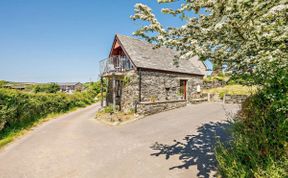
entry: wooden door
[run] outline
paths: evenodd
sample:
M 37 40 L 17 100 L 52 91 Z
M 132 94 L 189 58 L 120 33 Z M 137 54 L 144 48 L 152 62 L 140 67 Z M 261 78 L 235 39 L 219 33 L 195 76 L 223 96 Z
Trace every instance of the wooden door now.
M 186 101 L 187 95 L 187 80 L 180 80 L 180 91 L 183 96 L 183 100 L 184 98 Z

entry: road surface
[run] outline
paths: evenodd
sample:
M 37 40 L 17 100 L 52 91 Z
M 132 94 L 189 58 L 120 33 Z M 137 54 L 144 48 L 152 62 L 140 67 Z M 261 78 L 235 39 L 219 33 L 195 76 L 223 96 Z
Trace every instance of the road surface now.
M 224 130 L 230 125 L 225 122 L 228 113 L 234 112 L 238 109 L 238 105 L 223 105 L 219 103 L 205 103 L 203 104 L 193 105 L 153 115 L 140 120 L 119 126 L 109 126 L 99 122 L 95 118 L 95 113 L 99 106 L 96 104 L 53 120 L 51 120 L 37 127 L 27 134 L 0 150 L 0 178 L 76 178 L 80 177 L 95 178 L 176 178 L 213 177 L 216 169 L 213 151 L 213 146 L 217 137 L 223 140 L 227 139 L 227 134 Z

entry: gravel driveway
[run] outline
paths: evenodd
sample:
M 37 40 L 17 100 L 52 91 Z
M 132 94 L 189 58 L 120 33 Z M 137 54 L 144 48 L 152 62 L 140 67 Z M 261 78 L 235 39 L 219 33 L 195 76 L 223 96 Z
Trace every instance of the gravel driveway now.
M 238 109 L 238 105 L 223 105 L 219 103 L 203 103 L 205 104 L 192 105 L 182 108 L 153 115 L 141 120 L 115 127 L 106 125 L 99 122 L 95 119 L 95 115 L 98 105 L 94 105 L 47 122 L 36 128 L 31 132 L 6 147 L 0 151 L 0 178 L 70 178 L 79 177 L 102 178 L 174 178 L 212 177 L 215 171 L 215 161 L 213 153 L 213 146 L 215 143 L 215 136 L 223 140 L 228 138 L 224 128 L 230 127 L 228 123 L 224 121 L 228 112 L 234 112 Z

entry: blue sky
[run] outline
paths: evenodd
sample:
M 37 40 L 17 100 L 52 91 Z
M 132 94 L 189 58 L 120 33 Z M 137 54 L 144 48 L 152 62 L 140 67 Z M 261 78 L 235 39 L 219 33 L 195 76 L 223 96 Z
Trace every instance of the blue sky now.
M 103 1 L 97 0 L 2 0 L 0 3 L 0 80 L 36 82 L 51 82 L 78 81 L 85 82 L 90 80 L 94 81 L 98 79 L 98 73 L 99 69 L 98 62 L 108 55 L 113 39 L 115 33 L 131 35 L 133 31 L 140 27 L 141 22 L 134 22 L 129 18 L 133 13 L 133 8 L 136 2 L 141 2 L 147 4 L 154 10 L 160 21 L 165 25 L 181 25 L 180 21 L 176 19 L 161 15 L 160 11 L 160 7 L 155 0 L 107 0 Z

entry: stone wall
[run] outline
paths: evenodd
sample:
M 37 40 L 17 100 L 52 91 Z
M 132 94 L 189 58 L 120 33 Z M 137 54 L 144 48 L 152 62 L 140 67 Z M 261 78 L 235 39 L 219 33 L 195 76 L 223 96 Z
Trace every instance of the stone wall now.
M 196 87 L 199 83 L 201 86 L 203 77 L 201 76 L 191 75 L 172 73 L 153 71 L 141 71 L 141 100 L 142 102 L 163 101 L 172 101 L 185 99 L 179 94 L 180 88 L 180 80 L 187 80 L 187 98 L 188 100 L 192 93 L 196 92 Z
M 208 94 L 206 93 L 195 93 L 193 94 L 192 94 L 188 101 L 193 104 L 201 103 L 209 101 L 208 100 Z
M 226 94 L 223 99 L 223 102 L 227 104 L 240 104 L 244 102 L 248 97 L 247 95 L 228 95 Z
M 240 104 L 244 102 L 249 96 L 247 95 L 233 95 L 225 94 L 222 98 L 220 95 L 216 94 L 207 94 L 208 96 L 208 101 L 211 102 L 221 102 L 227 104 Z
M 135 110 L 136 104 L 139 100 L 139 77 L 136 72 L 136 71 L 133 70 L 126 74 L 126 75 L 123 79 L 122 91 L 121 104 L 121 108 L 124 112 L 128 112 L 132 110 Z
M 208 101 L 211 102 L 223 102 L 223 97 L 219 96 L 221 95 L 215 94 L 206 94 L 208 95 L 207 98 L 208 96 Z
M 120 96 L 117 97 L 117 94 L 116 97 L 116 105 L 118 105 L 122 108 L 118 108 L 126 112 L 128 112 L 132 110 L 130 109 L 135 109 L 135 105 L 136 103 L 139 99 L 139 79 L 136 71 L 132 70 L 127 72 L 122 76 L 115 77 L 115 79 L 121 82 L 120 85 Z M 112 77 L 111 75 L 108 79 L 107 89 L 106 100 L 107 105 L 113 104 L 113 98 Z
M 180 80 L 187 80 L 187 100 L 192 97 L 192 94 L 196 92 L 196 88 L 198 84 L 202 85 L 203 78 L 202 76 L 183 74 L 163 72 L 158 71 L 146 70 L 136 71 L 132 70 L 124 74 L 126 75 L 121 78 L 116 79 L 121 81 L 121 98 L 116 98 L 116 103 L 120 105 L 122 111 L 127 112 L 137 109 L 137 112 L 143 113 L 147 114 L 151 109 L 151 113 L 159 112 L 163 110 L 175 108 L 183 106 L 183 102 L 184 98 L 180 93 Z M 108 105 L 113 103 L 112 81 L 111 77 L 108 81 L 108 90 L 106 100 Z M 141 101 L 139 101 L 139 85 L 141 79 Z M 140 107 L 140 111 L 136 107 L 137 103 Z M 145 104 L 138 104 L 141 103 L 147 103 Z M 138 74 L 141 73 L 141 75 Z
M 185 100 L 179 100 L 177 101 L 173 101 L 155 102 L 142 102 L 137 104 L 137 113 L 141 115 L 148 115 L 158 113 L 160 112 L 169 110 L 186 106 L 187 105 L 187 101 Z

